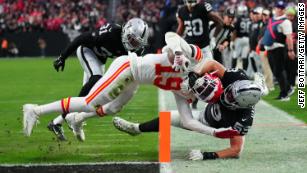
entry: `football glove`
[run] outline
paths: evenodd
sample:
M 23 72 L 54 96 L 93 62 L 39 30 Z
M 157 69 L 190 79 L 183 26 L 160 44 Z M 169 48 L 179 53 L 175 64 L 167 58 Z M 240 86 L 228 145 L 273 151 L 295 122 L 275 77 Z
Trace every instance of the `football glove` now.
M 188 159 L 191 160 L 195 161 L 198 160 L 213 160 L 218 158 L 218 157 L 217 153 L 213 152 L 201 152 L 201 150 L 195 149 L 194 149 L 190 151 L 188 155 Z
M 188 159 L 191 160 L 195 160 L 193 161 L 199 160 L 203 160 L 203 155 L 201 151 L 202 150 L 194 149 L 190 151 L 188 155 Z
M 189 65 L 190 67 L 190 63 L 189 59 L 188 59 L 184 56 L 182 52 L 175 52 L 175 56 L 173 65 L 172 66 L 172 67 L 176 72 L 181 71 L 179 72 L 184 72 L 188 71 Z
M 220 138 L 232 138 L 232 137 L 240 135 L 240 133 L 236 130 L 232 129 L 234 128 L 228 127 L 230 128 L 223 128 L 215 129 L 213 133 L 213 136 Z
M 62 72 L 63 71 L 65 66 L 65 59 L 61 57 L 63 56 L 60 56 L 54 61 L 53 65 L 56 71 L 59 71 L 60 67 Z

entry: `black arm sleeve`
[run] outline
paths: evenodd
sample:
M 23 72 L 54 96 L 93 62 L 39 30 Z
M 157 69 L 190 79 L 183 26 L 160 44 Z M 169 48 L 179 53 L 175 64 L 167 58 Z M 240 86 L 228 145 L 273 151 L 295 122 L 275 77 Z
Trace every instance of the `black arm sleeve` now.
M 62 58 L 67 59 L 67 57 L 71 55 L 80 45 L 87 46 L 89 46 L 90 47 L 95 45 L 95 38 L 91 35 L 93 34 L 89 32 L 87 33 L 82 34 L 73 40 L 65 49 L 61 54 Z
M 247 109 L 243 111 L 242 110 L 243 117 L 238 120 L 234 125 L 233 128 L 239 131 L 240 135 L 242 136 L 247 134 L 249 129 L 250 129 L 253 123 L 254 113 L 254 108 L 250 109 Z

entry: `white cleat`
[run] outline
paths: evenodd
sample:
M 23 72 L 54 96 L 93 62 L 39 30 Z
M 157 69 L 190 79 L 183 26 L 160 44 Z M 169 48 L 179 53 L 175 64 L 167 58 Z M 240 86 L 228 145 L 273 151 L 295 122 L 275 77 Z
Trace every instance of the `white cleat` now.
M 139 135 L 142 132 L 139 129 L 139 124 L 137 123 L 133 123 L 125 120 L 119 117 L 114 117 L 113 120 L 113 125 L 119 130 L 127 133 L 133 136 Z
M 38 120 L 38 116 L 33 109 L 39 105 L 33 104 L 26 104 L 24 105 L 23 106 L 23 131 L 26 136 L 30 136 L 32 132 L 34 126 L 37 122 Z
M 84 123 L 83 122 L 82 113 L 69 113 L 65 118 L 65 119 L 69 126 L 72 130 L 77 139 L 82 142 L 85 141 L 85 134 L 83 128 Z
M 265 83 L 265 79 L 262 73 L 258 72 L 257 71 L 254 75 L 254 81 L 261 85 L 262 89 L 262 95 L 265 96 L 269 94 L 269 90 Z

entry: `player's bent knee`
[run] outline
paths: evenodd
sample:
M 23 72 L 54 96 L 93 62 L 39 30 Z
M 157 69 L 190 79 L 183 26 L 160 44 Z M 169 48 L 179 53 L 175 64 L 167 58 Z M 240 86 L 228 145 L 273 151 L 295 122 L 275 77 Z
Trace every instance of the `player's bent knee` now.
M 115 114 L 121 111 L 123 107 L 124 106 L 120 106 L 116 105 L 114 106 L 110 106 L 106 108 L 108 109 L 104 110 L 110 114 Z
M 233 153 L 232 151 L 232 157 L 235 158 L 239 158 L 242 150 L 243 149 L 239 148 L 235 147 L 237 148 L 232 148 Z

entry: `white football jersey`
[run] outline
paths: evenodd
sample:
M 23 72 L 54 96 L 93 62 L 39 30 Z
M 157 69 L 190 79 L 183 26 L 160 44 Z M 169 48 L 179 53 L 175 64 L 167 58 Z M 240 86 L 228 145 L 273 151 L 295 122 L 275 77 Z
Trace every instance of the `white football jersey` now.
M 142 57 L 138 57 L 131 54 L 129 55 L 131 70 L 135 80 L 142 84 L 152 84 L 163 90 L 169 90 L 174 92 L 188 99 L 193 99 L 194 96 L 181 88 L 181 84 L 187 74 L 182 72 L 177 72 L 173 70 L 172 65 L 166 53 L 162 54 L 148 54 Z

